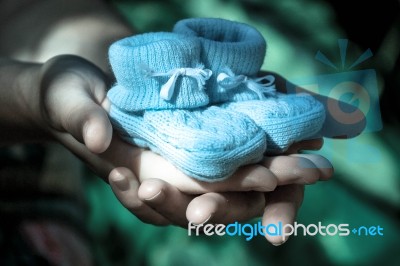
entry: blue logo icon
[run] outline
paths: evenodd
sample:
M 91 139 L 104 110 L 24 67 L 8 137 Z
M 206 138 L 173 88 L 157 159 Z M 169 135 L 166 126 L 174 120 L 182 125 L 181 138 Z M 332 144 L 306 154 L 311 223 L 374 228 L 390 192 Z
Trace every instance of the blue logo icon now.
M 364 52 L 351 64 L 346 63 L 348 40 L 344 39 L 339 39 L 338 41 L 341 64 L 336 65 L 326 56 L 320 51 L 316 52 L 315 59 L 320 62 L 336 71 L 335 73 L 318 75 L 309 77 L 303 77 L 291 80 L 292 83 L 287 82 L 287 87 L 288 93 L 298 93 L 298 87 L 309 88 L 314 92 L 322 96 L 315 95 L 325 106 L 327 117 L 322 134 L 325 137 L 340 137 L 351 138 L 362 132 L 376 132 L 382 130 L 382 123 L 379 102 L 379 95 L 376 72 L 374 69 L 354 70 L 352 69 L 372 57 L 372 53 L 369 48 Z M 355 143 L 354 140 L 348 143 L 353 146 L 348 150 L 366 151 L 370 151 L 377 156 L 377 150 L 364 143 Z M 337 99 L 335 101 L 329 99 L 329 98 Z M 358 132 L 354 135 L 352 132 Z M 378 159 L 379 155 L 374 158 Z M 356 159 L 352 155 L 352 159 Z

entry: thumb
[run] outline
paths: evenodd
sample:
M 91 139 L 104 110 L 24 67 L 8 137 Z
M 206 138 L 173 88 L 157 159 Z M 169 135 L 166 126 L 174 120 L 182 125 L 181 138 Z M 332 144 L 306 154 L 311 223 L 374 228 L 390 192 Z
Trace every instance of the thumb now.
M 112 137 L 112 127 L 106 111 L 100 105 L 89 98 L 82 98 L 76 104 L 69 113 L 63 126 L 65 130 L 71 134 L 77 140 L 84 143 L 89 150 L 95 153 L 102 153 L 109 147 Z
M 102 71 L 92 64 L 80 58 L 68 56 L 57 58 L 50 62 L 43 83 L 45 89 L 43 98 L 45 109 L 45 116 L 52 127 L 59 131 L 65 131 L 70 134 L 77 140 L 84 143 L 89 150 L 95 153 L 100 153 L 106 150 L 110 144 L 112 136 L 112 127 L 106 111 L 108 100 L 106 97 L 107 79 Z
M 91 63 L 75 56 L 60 56 L 46 63 L 42 82 L 42 96 L 44 116 L 50 126 L 54 129 L 61 132 L 65 131 L 71 135 L 77 140 L 84 143 L 89 150 L 95 153 L 100 153 L 106 150 L 110 144 L 112 136 L 112 127 L 105 109 L 108 102 L 106 95 L 107 81 L 103 72 Z
M 107 114 L 104 109 L 97 105 L 93 104 L 88 111 L 90 112 L 87 118 L 80 122 L 82 130 L 83 141 L 89 150 L 95 153 L 101 153 L 105 151 L 109 147 L 112 137 L 112 127 Z
M 104 152 L 110 144 L 112 136 L 112 127 L 105 109 L 108 101 L 105 95 L 105 89 L 97 89 L 102 93 L 92 93 L 92 91 L 81 86 L 75 86 L 68 84 L 55 91 L 48 101 L 47 110 L 50 125 L 57 131 L 62 132 L 66 132 L 73 136 L 78 141 L 84 143 L 91 152 L 98 153 Z

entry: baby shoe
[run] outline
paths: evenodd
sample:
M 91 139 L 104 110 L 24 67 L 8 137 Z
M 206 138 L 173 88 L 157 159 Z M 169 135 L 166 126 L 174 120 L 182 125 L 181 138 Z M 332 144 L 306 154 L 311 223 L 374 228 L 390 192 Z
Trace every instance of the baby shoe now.
M 199 63 L 200 49 L 198 40 L 172 33 L 163 32 L 138 35 L 122 39 L 112 44 L 109 49 L 109 60 L 118 85 L 111 89 L 108 93 L 109 100 L 124 111 L 139 111 L 151 109 L 157 110 L 182 108 L 189 109 L 205 106 L 209 103 L 209 98 L 204 89 L 205 82 L 210 78 L 212 72 Z
M 263 77 L 257 77 L 264 59 L 266 48 L 266 43 L 263 37 L 255 28 L 242 23 L 216 18 L 193 18 L 182 20 L 176 23 L 173 31 L 189 36 L 198 37 L 201 43 L 201 59 L 205 66 L 213 71 L 213 75 L 207 85 L 208 92 L 211 104 L 219 104 L 223 108 L 246 114 L 255 121 L 257 125 L 265 130 L 267 137 L 267 148 L 266 153 L 279 153 L 285 151 L 292 143 L 311 137 L 319 131 L 325 118 L 324 106 L 310 95 L 289 95 L 276 93 L 274 84 L 275 78 L 271 74 Z
M 214 106 L 206 108 L 202 108 L 191 111 L 180 109 L 168 109 L 161 111 L 149 110 L 140 115 L 124 112 L 112 105 L 110 113 L 114 126 L 122 138 L 126 141 L 151 150 L 161 155 L 187 175 L 202 181 L 212 182 L 222 180 L 234 173 L 239 166 L 258 162 L 262 159 L 266 143 L 264 132 L 249 118 L 242 114 L 230 111 Z
M 204 89 L 205 82 L 210 78 L 212 72 L 201 65 L 200 56 L 200 42 L 195 38 L 173 33 L 148 33 L 122 39 L 111 45 L 109 52 L 110 63 L 118 83 L 107 93 L 112 105 L 109 114 L 114 127 L 125 141 L 150 149 L 167 159 L 180 170 L 191 177 L 208 182 L 221 180 L 233 174 L 237 168 L 243 165 L 257 162 L 262 159 L 266 144 L 265 133 L 246 115 L 217 107 L 207 107 L 209 99 Z
M 290 145 L 301 140 L 310 139 L 316 136 L 321 129 L 325 119 L 325 112 L 322 104 L 309 94 L 286 94 L 276 93 L 275 97 L 269 97 L 263 100 L 253 100 L 247 101 L 226 103 L 221 106 L 227 110 L 231 110 L 248 115 L 254 122 L 266 132 L 267 142 L 266 154 L 279 154 L 287 150 Z
M 258 93 L 253 91 L 247 87 L 245 81 L 240 82 L 241 77 L 256 77 L 263 63 L 266 49 L 266 43 L 262 35 L 254 28 L 246 24 L 217 18 L 191 18 L 178 21 L 175 25 L 173 31 L 177 33 L 184 34 L 188 36 L 198 37 L 201 43 L 201 59 L 204 65 L 213 71 L 213 75 L 207 83 L 208 94 L 210 98 L 210 103 L 214 104 L 226 102 L 258 99 Z M 220 86 L 221 73 L 225 77 L 228 75 L 243 75 L 236 78 L 232 78 L 237 86 Z

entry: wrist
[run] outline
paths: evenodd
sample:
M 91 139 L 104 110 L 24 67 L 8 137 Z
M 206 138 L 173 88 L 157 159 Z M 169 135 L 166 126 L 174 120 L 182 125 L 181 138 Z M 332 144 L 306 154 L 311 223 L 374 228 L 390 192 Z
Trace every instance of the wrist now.
M 49 135 L 40 121 L 39 106 L 39 96 L 40 70 L 42 65 L 38 64 L 21 62 L 9 59 L 0 59 L 0 81 L 1 86 L 0 91 L 0 122 L 2 130 L 0 137 L 2 142 L 38 141 L 48 139 Z

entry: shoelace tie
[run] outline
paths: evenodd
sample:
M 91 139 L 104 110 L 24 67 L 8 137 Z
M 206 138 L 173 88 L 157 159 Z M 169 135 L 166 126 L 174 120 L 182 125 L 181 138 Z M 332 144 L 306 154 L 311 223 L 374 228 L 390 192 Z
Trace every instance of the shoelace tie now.
M 275 91 L 275 77 L 271 75 L 267 75 L 257 78 L 250 78 L 245 75 L 235 75 L 230 69 L 226 69 L 217 76 L 217 82 L 219 86 L 226 90 L 230 90 L 236 88 L 240 85 L 243 84 L 250 90 L 256 93 L 259 99 L 265 99 L 265 94 L 273 95 Z
M 212 75 L 212 71 L 208 69 L 205 69 L 203 65 L 200 65 L 195 68 L 179 68 L 173 69 L 167 72 L 156 72 L 152 70 L 147 67 L 144 67 L 144 72 L 147 77 L 166 77 L 164 76 L 170 77 L 166 83 L 161 87 L 160 93 L 160 97 L 166 101 L 171 100 L 174 94 L 175 90 L 175 85 L 177 80 L 179 76 L 184 76 L 191 77 L 196 79 L 199 90 L 204 89 L 206 82 Z

